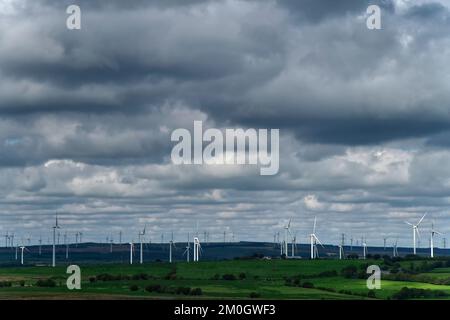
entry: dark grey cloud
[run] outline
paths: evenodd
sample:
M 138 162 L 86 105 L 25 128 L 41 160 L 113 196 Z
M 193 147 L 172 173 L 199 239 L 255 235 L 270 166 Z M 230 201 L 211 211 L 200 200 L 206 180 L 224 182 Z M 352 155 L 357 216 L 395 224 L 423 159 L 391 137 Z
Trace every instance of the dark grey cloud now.
M 83 230 L 88 238 L 101 237 L 126 229 L 128 238 L 136 237 L 139 226 L 147 222 L 153 240 L 174 227 L 181 239 L 198 224 L 219 238 L 225 230 L 242 239 L 270 240 L 289 217 L 294 217 L 294 227 L 306 235 L 314 216 L 318 216 L 324 241 L 335 241 L 342 231 L 359 238 L 364 232 L 375 245 L 380 233 L 400 235 L 405 242 L 403 220 L 417 218 L 426 210 L 441 224 L 441 231 L 450 231 L 447 216 L 450 172 L 445 168 L 449 160 L 447 137 L 450 130 L 448 65 L 449 37 L 449 3 L 445 1 L 246 1 L 58 1 L 54 0 L 30 1 L 15 0 L 7 6 L 0 0 L 0 156 L 1 232 L 25 227 L 17 233 L 47 234 L 54 211 L 60 211 L 67 231 Z M 254 167 L 177 167 L 170 164 L 170 132 L 177 127 L 190 128 L 194 120 L 204 120 L 207 127 L 238 127 L 281 128 L 281 170 L 276 177 L 260 177 Z M 70 31 L 65 28 L 65 6 L 75 3 L 82 7 L 82 31 Z M 369 31 L 365 26 L 365 13 L 368 4 L 379 4 L 382 9 L 382 31 Z M 390 225 L 381 227 L 380 221 L 390 221 Z

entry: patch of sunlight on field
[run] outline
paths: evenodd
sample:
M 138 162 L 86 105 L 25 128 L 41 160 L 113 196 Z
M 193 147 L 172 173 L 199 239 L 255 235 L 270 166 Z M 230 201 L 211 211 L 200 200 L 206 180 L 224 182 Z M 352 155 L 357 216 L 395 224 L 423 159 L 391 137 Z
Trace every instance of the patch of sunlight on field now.
M 195 264 L 177 263 L 177 274 L 182 277 L 188 279 L 209 279 L 213 277 L 217 274 L 221 276 L 224 274 L 233 274 L 237 276 L 241 273 L 246 273 L 247 278 L 255 277 L 271 279 L 280 279 L 286 276 L 305 275 L 315 275 L 322 272 L 335 270 L 339 271 L 346 266 L 350 264 L 357 266 L 370 261 L 365 262 L 357 260 L 351 262 L 335 260 L 317 260 L 313 261 L 309 260 L 235 260 L 233 261 L 203 262 Z
M 346 279 L 338 277 L 334 277 L 330 278 L 313 279 L 312 281 L 316 287 L 332 288 L 338 292 L 341 290 L 346 290 L 366 296 L 369 290 L 366 285 L 366 280 L 362 279 Z M 427 283 L 415 282 L 398 281 L 382 280 L 380 290 L 375 290 L 376 296 L 380 298 L 388 298 L 399 291 L 404 287 L 420 289 L 427 289 L 443 291 L 450 295 L 450 286 L 440 285 L 435 285 Z

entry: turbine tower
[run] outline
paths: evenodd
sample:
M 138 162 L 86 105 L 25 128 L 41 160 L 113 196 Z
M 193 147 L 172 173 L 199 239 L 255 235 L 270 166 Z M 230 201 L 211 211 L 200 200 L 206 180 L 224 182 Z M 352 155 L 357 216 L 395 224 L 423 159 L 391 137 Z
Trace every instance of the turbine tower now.
M 311 259 L 315 259 L 319 257 L 318 253 L 317 244 L 318 243 L 323 247 L 322 243 L 320 241 L 316 235 L 315 233 L 316 227 L 316 218 L 315 216 L 314 221 L 313 231 L 310 235 L 310 247 L 311 253 L 310 251 L 311 257 Z
M 288 242 L 289 244 L 288 238 L 288 234 L 290 234 L 290 229 L 291 219 L 289 219 L 288 224 L 284 227 L 285 231 L 284 248 L 284 253 L 286 256 L 287 258 L 288 254 Z
M 138 233 L 140 245 L 140 264 L 143 264 L 143 237 L 145 234 L 146 230 L 146 226 L 145 224 L 143 231 Z
M 431 230 L 430 247 L 430 254 L 431 258 L 434 258 L 434 235 L 436 234 L 441 235 L 443 234 L 434 229 L 434 223 L 433 221 Z
M 422 217 L 417 224 L 412 224 L 406 221 L 404 222 L 407 224 L 411 226 L 412 227 L 413 237 L 413 252 L 415 256 L 416 254 L 416 234 L 419 239 L 420 237 L 419 228 L 418 228 L 420 224 L 423 220 L 427 214 L 425 213 Z
M 363 258 L 365 261 L 368 252 L 367 247 L 366 239 L 362 238 L 363 254 Z
M 68 260 L 69 256 L 69 244 L 67 240 L 67 232 L 65 232 L 63 238 L 64 236 L 64 243 L 66 247 L 66 260 Z
M 339 245 L 339 259 L 341 260 L 345 258 L 344 250 L 345 238 L 345 234 L 342 234 L 341 237 L 341 243 Z
M 4 236 L 5 238 L 5 248 L 8 248 L 9 241 L 10 237 L 8 233 L 8 230 Z
M 394 244 L 393 245 L 393 257 L 398 257 L 398 252 L 397 248 L 398 242 L 398 238 L 396 238 L 396 240 Z
M 388 237 L 383 237 L 384 244 L 383 249 L 385 252 L 386 248 L 386 244 Z
M 41 255 L 42 251 L 42 238 L 40 235 L 39 242 L 39 257 Z
M 186 254 L 188 264 L 190 261 L 190 236 L 188 232 L 187 244 L 186 249 L 183 254 L 184 255 Z
M 60 229 L 60 227 L 58 223 L 58 216 L 56 212 L 55 219 L 55 224 L 53 227 L 53 242 L 52 259 L 52 267 L 55 267 L 56 265 L 56 230 L 59 229 Z
M 200 261 L 199 260 L 200 253 L 201 247 L 200 242 L 198 237 L 194 237 L 194 262 Z
M 134 264 L 133 263 L 133 250 L 134 246 L 133 242 L 131 242 L 129 243 L 130 247 L 130 265 Z
M 175 247 L 173 240 L 173 231 L 171 234 L 171 239 L 169 243 L 169 263 L 172 263 L 172 247 Z
M 24 251 L 25 247 L 23 246 L 20 247 L 21 251 L 21 265 L 25 264 L 24 263 Z
M 339 244 L 339 259 L 341 260 L 345 257 L 344 252 L 344 250 L 342 244 Z
M 295 257 L 295 251 L 297 247 L 296 241 L 296 237 L 297 233 L 296 232 L 292 238 L 291 249 L 291 257 Z

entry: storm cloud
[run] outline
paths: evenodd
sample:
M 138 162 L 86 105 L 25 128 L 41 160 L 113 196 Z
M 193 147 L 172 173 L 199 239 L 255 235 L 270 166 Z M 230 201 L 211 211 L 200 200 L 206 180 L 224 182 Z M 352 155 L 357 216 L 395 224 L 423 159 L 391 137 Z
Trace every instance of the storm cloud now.
M 449 1 L 361 0 L 331 1 L 326 0 L 274 1 L 233 0 L 215 1 L 112 1 L 0 0 L 0 231 L 44 237 L 49 233 L 54 212 L 61 213 L 61 221 L 67 232 L 83 231 L 87 239 L 96 240 L 127 230 L 126 237 L 132 240 L 142 224 L 148 223 L 151 238 L 156 242 L 162 233 L 177 230 L 175 236 L 182 240 L 199 225 L 200 231 L 210 232 L 212 241 L 222 239 L 224 230 L 242 240 L 272 240 L 289 217 L 304 242 L 316 214 L 319 220 L 319 233 L 324 241 L 336 243 L 342 232 L 357 237 L 366 236 L 370 245 L 382 244 L 381 234 L 409 242 L 403 220 L 416 219 L 428 211 L 441 232 L 449 232 L 450 169 L 445 166 L 450 160 L 449 139 L 450 133 L 450 35 L 450 5 Z M 280 172 L 274 177 L 259 177 L 257 168 L 244 166 L 173 166 L 170 160 L 170 133 L 176 128 L 192 128 L 193 120 L 203 120 L 205 126 L 219 128 L 280 128 Z M 77 3 L 82 9 L 82 30 L 66 29 L 66 6 Z M 377 3 L 382 9 L 382 30 L 366 29 L 366 7 Z

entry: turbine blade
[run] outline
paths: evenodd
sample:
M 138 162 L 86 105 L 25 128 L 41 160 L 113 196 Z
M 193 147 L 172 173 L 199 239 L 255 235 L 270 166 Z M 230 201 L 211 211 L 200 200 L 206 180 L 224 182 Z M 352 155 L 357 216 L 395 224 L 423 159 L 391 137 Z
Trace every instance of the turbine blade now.
M 420 224 L 423 220 L 427 214 L 426 212 L 419 221 L 416 226 L 419 226 Z
M 406 221 L 404 221 L 405 223 L 411 226 L 415 226 L 414 225 Z
M 313 236 L 319 244 L 323 247 L 324 247 L 322 243 L 320 241 L 315 234 Z
M 313 233 L 314 234 L 315 234 L 316 226 L 316 216 L 314 219 Z

